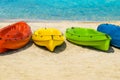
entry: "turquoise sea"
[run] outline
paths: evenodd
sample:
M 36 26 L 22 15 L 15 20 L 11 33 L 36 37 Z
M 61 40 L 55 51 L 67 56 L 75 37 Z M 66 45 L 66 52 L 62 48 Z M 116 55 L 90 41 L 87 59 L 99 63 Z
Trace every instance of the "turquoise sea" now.
M 22 19 L 39 20 L 71 20 L 88 21 L 116 21 L 120 20 L 120 0 L 0 0 L 0 20 L 5 19 Z

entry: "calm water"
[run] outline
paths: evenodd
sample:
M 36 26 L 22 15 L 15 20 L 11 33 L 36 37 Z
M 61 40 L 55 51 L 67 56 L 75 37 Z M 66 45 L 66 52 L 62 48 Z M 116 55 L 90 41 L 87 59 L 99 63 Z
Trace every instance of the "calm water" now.
M 89 21 L 106 21 L 114 20 L 112 21 L 119 20 L 120 20 L 120 0 L 0 0 L 0 20 L 5 19 L 30 19 L 49 20 L 72 20 Z

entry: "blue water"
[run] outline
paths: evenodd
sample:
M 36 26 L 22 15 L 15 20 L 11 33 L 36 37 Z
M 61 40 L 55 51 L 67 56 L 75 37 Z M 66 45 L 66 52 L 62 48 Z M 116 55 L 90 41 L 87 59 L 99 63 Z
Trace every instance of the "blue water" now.
M 88 21 L 115 21 L 120 20 L 120 0 L 0 0 L 0 20 L 5 19 L 28 19 L 33 20 L 31 19 L 46 20 L 71 20 Z

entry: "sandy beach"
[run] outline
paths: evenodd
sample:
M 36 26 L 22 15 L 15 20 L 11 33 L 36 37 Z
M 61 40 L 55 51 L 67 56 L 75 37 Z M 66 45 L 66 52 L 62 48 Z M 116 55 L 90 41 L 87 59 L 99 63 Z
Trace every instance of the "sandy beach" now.
M 4 54 L 0 54 L 0 80 L 120 80 L 120 49 L 116 48 L 111 46 L 110 50 L 107 52 L 100 51 L 92 48 L 86 47 L 78 46 L 69 42 L 66 40 L 65 39 L 65 43 L 59 47 L 56 47 L 55 51 L 53 52 L 48 51 L 46 48 L 36 46 L 31 40 L 26 46 L 20 49 L 13 51 L 7 52 Z M 119 20 L 118 22 L 111 21 L 113 22 L 88 22 L 70 21 L 40 21 L 36 22 L 27 22 L 30 26 L 33 32 L 37 29 L 43 27 L 53 27 L 58 29 L 62 32 L 65 33 L 66 28 L 71 27 L 77 26 L 81 27 L 90 28 L 96 29 L 99 24 L 104 23 L 110 23 L 118 25 L 120 25 L 120 24 Z M 14 23 L 14 21 L 8 22 L 10 21 L 6 22 L 0 22 L 0 26 L 1 28 L 10 24 Z

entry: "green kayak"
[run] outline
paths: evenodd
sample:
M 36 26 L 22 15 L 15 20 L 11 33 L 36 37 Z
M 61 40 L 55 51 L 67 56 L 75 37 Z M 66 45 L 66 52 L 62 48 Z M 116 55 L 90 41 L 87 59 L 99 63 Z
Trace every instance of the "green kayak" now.
M 67 40 L 68 40 L 73 43 L 80 45 L 86 46 L 90 46 L 97 49 L 105 51 L 107 51 L 109 48 L 111 37 L 104 33 L 99 32 L 93 29 L 86 28 L 74 27 L 70 27 L 72 28 L 67 28 L 66 30 L 66 34 L 65 35 Z

